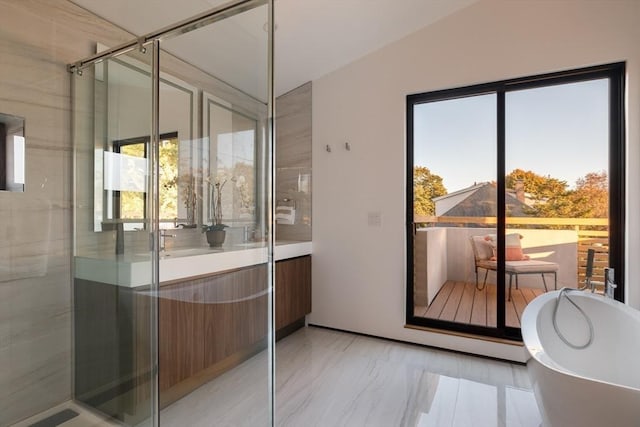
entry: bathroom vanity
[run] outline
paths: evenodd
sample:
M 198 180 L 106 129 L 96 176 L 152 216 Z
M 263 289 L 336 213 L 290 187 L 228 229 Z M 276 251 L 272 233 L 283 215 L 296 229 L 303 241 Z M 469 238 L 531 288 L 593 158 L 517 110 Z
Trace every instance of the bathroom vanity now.
M 267 345 L 268 311 L 267 251 L 263 243 L 250 243 L 223 250 L 206 248 L 183 249 L 164 253 L 160 260 L 160 285 L 157 296 L 158 322 L 158 358 L 160 405 L 164 407 L 265 349 Z M 134 257 L 118 257 L 108 260 L 77 257 L 75 261 L 75 306 L 93 308 L 89 310 L 75 309 L 75 398 L 131 426 L 144 414 L 151 396 L 152 348 L 149 338 L 151 334 L 151 308 L 156 300 L 145 281 L 150 261 Z M 305 325 L 305 317 L 311 310 L 311 242 L 280 242 L 274 249 L 275 269 L 275 328 L 278 339 Z

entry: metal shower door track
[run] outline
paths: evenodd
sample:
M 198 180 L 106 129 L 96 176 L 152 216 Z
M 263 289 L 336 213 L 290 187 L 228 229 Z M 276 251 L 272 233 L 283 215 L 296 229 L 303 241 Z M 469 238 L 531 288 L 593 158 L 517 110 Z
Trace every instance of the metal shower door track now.
M 147 44 L 167 38 L 187 33 L 210 24 L 236 15 L 260 6 L 267 4 L 268 0 L 241 0 L 234 1 L 186 19 L 125 43 L 98 53 L 76 62 L 67 65 L 68 72 L 81 72 L 81 70 L 91 65 L 121 54 L 131 51 L 137 48 L 143 50 Z

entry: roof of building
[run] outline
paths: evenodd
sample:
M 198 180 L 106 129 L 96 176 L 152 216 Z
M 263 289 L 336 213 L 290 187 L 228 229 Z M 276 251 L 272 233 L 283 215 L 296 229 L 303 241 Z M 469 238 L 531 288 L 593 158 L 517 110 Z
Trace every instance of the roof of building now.
M 436 202 L 455 195 L 459 195 L 468 192 L 468 196 L 440 216 L 486 217 L 497 216 L 497 194 L 496 183 L 486 183 L 478 184 L 435 199 Z M 505 202 L 508 216 L 522 217 L 531 215 L 526 213 L 527 205 L 516 198 L 513 192 L 507 191 L 505 195 Z

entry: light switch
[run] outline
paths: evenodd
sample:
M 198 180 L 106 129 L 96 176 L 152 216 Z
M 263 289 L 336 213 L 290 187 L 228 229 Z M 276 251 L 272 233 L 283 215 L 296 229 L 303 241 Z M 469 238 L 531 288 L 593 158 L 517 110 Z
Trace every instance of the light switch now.
M 369 212 L 368 215 L 368 226 L 373 227 L 381 227 L 382 225 L 382 213 L 380 212 Z

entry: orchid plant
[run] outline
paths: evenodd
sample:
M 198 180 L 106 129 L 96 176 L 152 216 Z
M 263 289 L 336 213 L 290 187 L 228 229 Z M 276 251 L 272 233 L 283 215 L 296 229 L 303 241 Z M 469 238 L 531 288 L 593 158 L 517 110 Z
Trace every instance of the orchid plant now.
M 211 188 L 210 204 L 213 224 L 209 225 L 203 225 L 203 231 L 221 231 L 228 227 L 228 226 L 222 223 L 222 190 L 229 179 L 223 178 L 219 178 L 214 181 L 209 178 L 206 180 Z

